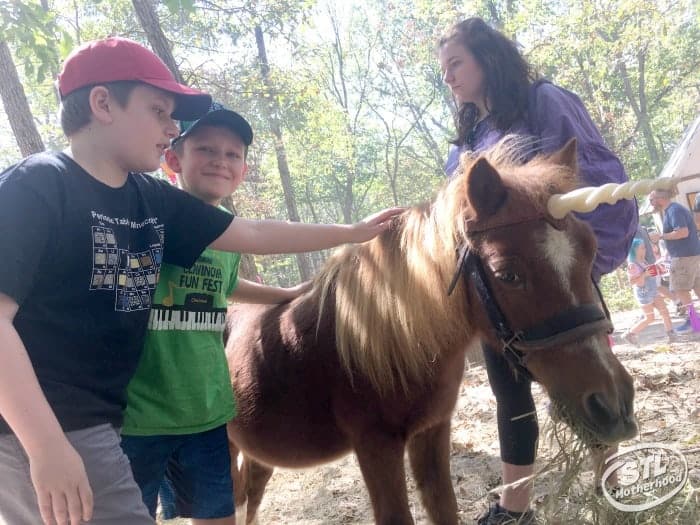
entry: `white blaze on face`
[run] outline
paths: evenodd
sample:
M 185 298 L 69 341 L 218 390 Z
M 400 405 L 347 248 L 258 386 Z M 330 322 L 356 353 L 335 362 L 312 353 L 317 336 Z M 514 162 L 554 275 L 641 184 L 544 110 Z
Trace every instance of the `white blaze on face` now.
M 542 248 L 547 259 L 551 262 L 552 266 L 562 285 L 563 290 L 570 290 L 571 271 L 575 263 L 575 252 L 573 244 L 565 232 L 556 229 L 548 225 L 542 245 Z
M 592 349 L 594 353 L 590 354 L 591 361 L 596 357 L 595 364 L 600 367 L 600 371 L 606 374 L 601 379 L 605 382 L 615 382 L 615 370 L 614 355 L 606 339 L 603 339 L 598 336 L 590 336 L 581 340 L 579 345 L 569 345 L 562 349 L 565 352 L 570 353 L 572 357 L 581 352 L 581 348 Z

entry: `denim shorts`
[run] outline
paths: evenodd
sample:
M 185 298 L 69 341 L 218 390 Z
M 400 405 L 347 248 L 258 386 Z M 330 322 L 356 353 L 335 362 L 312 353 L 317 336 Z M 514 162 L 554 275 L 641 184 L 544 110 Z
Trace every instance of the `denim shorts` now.
M 634 286 L 634 292 L 638 302 L 642 306 L 653 303 L 658 293 L 655 278 L 647 278 L 644 287 Z
M 142 492 L 143 500 L 151 515 L 155 518 L 158 495 L 160 490 L 163 518 L 170 519 L 178 517 L 201 519 L 212 519 L 232 516 L 235 511 L 230 459 L 226 426 L 221 426 L 202 433 L 179 435 L 137 436 L 122 436 L 122 448 L 130 460 L 134 477 Z

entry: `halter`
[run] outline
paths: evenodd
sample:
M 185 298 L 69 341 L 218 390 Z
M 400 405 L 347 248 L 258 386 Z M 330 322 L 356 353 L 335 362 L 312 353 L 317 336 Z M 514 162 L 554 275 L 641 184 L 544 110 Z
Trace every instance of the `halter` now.
M 598 304 L 585 304 L 577 306 L 555 315 L 536 325 L 524 330 L 514 331 L 509 324 L 491 291 L 480 257 L 463 243 L 458 251 L 458 261 L 457 268 L 448 289 L 448 295 L 452 294 L 461 273 L 467 289 L 470 283 L 475 287 L 479 300 L 485 309 L 491 324 L 494 328 L 502 344 L 503 356 L 515 369 L 529 380 L 533 380 L 533 376 L 527 368 L 527 360 L 531 351 L 542 350 L 571 343 L 602 331 L 612 333 L 613 327 L 608 310 L 597 283 L 591 279 L 600 300 L 601 309 Z M 489 230 L 513 224 L 492 226 Z

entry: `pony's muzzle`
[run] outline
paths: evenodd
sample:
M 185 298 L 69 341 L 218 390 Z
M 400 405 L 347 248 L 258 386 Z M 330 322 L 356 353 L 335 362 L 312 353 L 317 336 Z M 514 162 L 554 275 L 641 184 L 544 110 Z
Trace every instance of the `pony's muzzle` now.
M 632 407 L 632 397 L 624 396 L 617 402 L 599 391 L 584 395 L 583 404 L 584 410 L 589 420 L 590 426 L 596 431 L 597 437 L 609 444 L 613 444 L 636 436 L 638 430 Z

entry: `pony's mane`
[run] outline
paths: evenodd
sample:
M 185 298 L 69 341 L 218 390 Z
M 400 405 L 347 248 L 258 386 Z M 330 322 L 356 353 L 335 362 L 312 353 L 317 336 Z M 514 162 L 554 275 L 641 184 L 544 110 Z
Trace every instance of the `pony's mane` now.
M 542 156 L 522 165 L 522 143 L 513 144 L 512 139 L 499 142 L 494 148 L 478 156 L 463 155 L 458 172 L 443 186 L 432 203 L 409 209 L 396 219 L 392 228 L 368 243 L 342 247 L 331 256 L 315 281 L 313 293 L 320 295 L 319 320 L 329 300 L 334 302 L 337 350 L 342 364 L 350 375 L 363 375 L 380 393 L 401 389 L 419 388 L 430 375 L 432 366 L 442 353 L 466 344 L 472 332 L 466 309 L 466 302 L 462 283 L 449 298 L 446 291 L 456 269 L 458 247 L 467 239 L 466 220 L 471 214 L 467 193 L 467 179 L 470 168 L 479 157 L 484 157 L 498 171 L 507 187 L 531 201 L 536 210 L 545 212 L 547 198 L 552 194 L 566 191 L 575 185 L 575 177 L 570 169 L 554 165 Z

